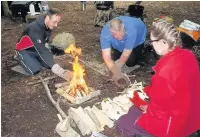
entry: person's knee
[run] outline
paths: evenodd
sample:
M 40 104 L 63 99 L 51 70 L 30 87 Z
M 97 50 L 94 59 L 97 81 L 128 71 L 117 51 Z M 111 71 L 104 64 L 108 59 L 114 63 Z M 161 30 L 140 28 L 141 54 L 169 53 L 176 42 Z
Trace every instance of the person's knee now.
M 129 67 L 132 67 L 137 64 L 136 63 L 135 61 L 133 62 L 128 62 L 125 64 Z
M 121 135 L 123 135 L 123 130 L 124 130 L 122 126 L 121 125 L 121 120 L 118 120 L 117 122 L 116 120 L 116 124 L 115 128 L 117 132 Z
M 23 67 L 26 72 L 31 75 L 35 75 L 39 73 L 42 67 L 42 65 L 35 56 L 32 56 L 33 53 L 30 53 L 29 51 L 23 50 L 25 51 L 21 51 L 17 54 L 18 56 L 18 60 L 19 64 Z
M 126 63 L 126 64 L 128 67 L 132 67 L 132 66 L 136 65 L 136 57 L 134 56 L 130 56 Z
M 28 74 L 33 75 L 35 75 L 39 73 L 41 69 L 41 66 L 40 66 L 36 64 L 32 66 L 32 67 L 22 60 L 18 60 L 18 62 Z M 34 67 L 33 68 L 33 66 L 34 66 Z
M 133 50 L 129 57 L 129 58 L 126 63 L 127 66 L 129 67 L 133 67 L 135 65 L 139 63 L 141 57 L 140 57 L 142 54 L 143 44 L 142 44 L 138 46 L 134 49 Z
M 41 69 L 40 67 L 34 68 L 30 68 L 25 65 L 26 64 L 20 63 L 26 72 L 30 74 L 31 75 L 35 75 L 39 73 Z
M 32 75 L 35 75 L 39 73 L 41 71 L 37 71 L 32 73 L 34 74 Z

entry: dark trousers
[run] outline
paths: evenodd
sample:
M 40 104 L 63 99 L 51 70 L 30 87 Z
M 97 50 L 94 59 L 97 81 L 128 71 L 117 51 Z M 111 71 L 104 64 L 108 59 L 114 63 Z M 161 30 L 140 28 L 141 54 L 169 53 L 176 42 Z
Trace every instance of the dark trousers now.
M 17 52 L 17 59 L 19 63 L 24 69 L 26 72 L 32 75 L 34 75 L 40 72 L 41 68 L 43 67 L 51 69 L 48 67 L 50 66 L 48 66 L 42 61 L 40 57 L 36 51 L 24 50 Z
M 133 49 L 128 59 L 125 64 L 129 67 L 131 67 L 137 64 L 138 64 L 138 63 L 141 58 L 142 54 L 142 50 L 144 46 L 144 44 L 142 44 Z M 114 61 L 118 60 L 122 54 L 123 53 L 117 50 L 112 48 L 111 52 L 111 56 Z

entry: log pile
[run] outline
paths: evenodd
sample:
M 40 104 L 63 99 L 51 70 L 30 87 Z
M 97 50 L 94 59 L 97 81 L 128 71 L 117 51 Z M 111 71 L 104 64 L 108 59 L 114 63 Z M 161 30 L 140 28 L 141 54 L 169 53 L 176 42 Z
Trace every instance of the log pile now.
M 94 90 L 93 88 L 89 87 L 89 92 L 87 93 L 84 91 L 83 90 L 81 87 L 76 89 L 76 94 L 72 94 L 74 93 L 70 90 L 72 90 L 70 87 L 68 82 L 64 82 L 66 83 L 60 83 L 55 85 L 56 89 L 57 88 L 56 92 L 60 95 L 62 96 L 70 102 L 70 103 L 75 104 L 80 104 L 91 99 L 100 95 L 101 91 L 99 90 Z
M 80 132 L 82 136 L 89 135 L 93 132 L 102 132 L 107 125 L 108 128 L 112 128 L 114 126 L 114 122 L 119 119 L 122 115 L 127 114 L 129 109 L 132 105 L 129 99 L 129 98 L 124 95 L 119 95 L 121 96 L 116 97 L 112 100 L 109 98 L 104 99 L 100 104 L 101 104 L 99 109 L 96 105 L 91 106 L 93 107 L 88 106 L 84 108 L 83 109 L 80 105 L 78 108 L 74 108 L 70 107 L 68 111 L 68 117 L 64 120 L 60 120 L 60 121 L 56 127 L 56 130 L 61 137 L 67 137 L 62 135 L 65 131 L 67 133 L 64 133 L 71 136 L 69 137 L 75 137 L 77 136 L 77 132 L 70 127 L 74 127 L 70 124 L 69 119 L 70 119 L 74 122 L 80 131 Z M 64 122 L 64 121 L 68 122 Z
M 97 132 L 98 133 L 104 131 L 104 129 L 106 126 L 110 128 L 111 128 L 114 126 L 114 122 L 119 119 L 122 115 L 127 114 L 129 109 L 132 105 L 132 104 L 126 94 L 122 95 L 120 95 L 116 97 L 111 100 L 110 98 L 106 98 L 101 102 L 99 106 L 94 105 L 92 106 L 88 106 L 84 108 L 83 108 L 80 106 L 77 108 L 70 107 L 69 111 L 68 109 L 68 119 L 71 119 L 75 124 L 78 128 L 82 136 L 89 135 L 93 132 Z M 66 134 L 70 135 L 75 134 L 73 130 L 71 128 L 72 126 L 69 121 L 68 123 L 69 124 L 64 126 L 69 127 L 70 127 Z M 61 135 L 63 127 L 61 127 L 61 125 L 57 125 L 57 129 L 56 131 L 60 133 L 58 134 Z M 60 126 L 61 130 L 57 131 L 59 126 Z M 72 137 L 76 137 L 75 135 Z M 60 137 L 64 137 L 66 136 L 62 136 Z M 57 123 L 59 124 L 61 122 Z
M 129 95 L 133 93 L 136 90 L 140 90 L 143 94 L 143 88 L 144 90 L 143 84 L 144 83 L 140 82 L 139 83 L 136 81 L 127 88 L 118 96 L 117 96 L 113 98 L 114 99 L 106 98 L 101 102 L 99 107 L 95 106 L 97 105 L 89 106 L 82 108 L 80 105 L 78 108 L 74 108 L 70 107 L 68 111 L 68 116 L 76 125 L 80 131 L 80 132 L 82 136 L 89 135 L 94 132 L 98 133 L 103 131 L 106 126 L 110 128 L 114 127 L 114 122 L 120 118 L 123 115 L 128 113 L 130 107 L 133 105 L 130 99 Z M 75 133 L 69 128 L 68 132 L 72 132 L 71 135 Z M 71 127 L 71 125 L 69 124 L 65 126 L 67 126 Z M 64 137 L 66 136 L 62 136 L 60 137 Z
M 97 105 L 89 106 L 82 108 L 81 106 L 78 108 L 74 108 L 70 107 L 67 114 L 61 109 L 59 103 L 60 99 L 59 97 L 57 101 L 54 100 L 48 87 L 48 83 L 43 80 L 41 76 L 39 76 L 41 81 L 45 88 L 47 94 L 54 107 L 58 110 L 59 114 L 57 114 L 59 119 L 59 122 L 56 127 L 56 132 L 62 137 L 78 137 L 88 135 L 92 133 L 98 133 L 104 130 L 105 126 L 107 126 L 111 129 L 114 125 L 114 122 L 119 119 L 122 115 L 127 114 L 130 107 L 133 105 L 130 100 L 127 93 L 128 91 L 138 89 L 143 89 L 142 84 L 136 82 L 122 92 L 121 91 L 122 94 L 116 97 L 111 100 L 110 98 L 106 98 L 101 102 L 99 107 L 95 106 Z M 56 87 L 60 88 L 60 87 L 68 85 L 67 81 L 66 83 L 56 84 Z M 81 134 L 81 136 L 75 129 L 77 126 L 79 130 Z

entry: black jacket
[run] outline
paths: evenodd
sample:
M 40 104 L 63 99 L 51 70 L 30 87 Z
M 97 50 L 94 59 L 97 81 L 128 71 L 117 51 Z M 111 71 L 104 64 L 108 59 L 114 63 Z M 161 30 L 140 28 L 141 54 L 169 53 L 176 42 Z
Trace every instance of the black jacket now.
M 43 62 L 50 68 L 55 64 L 51 50 L 45 47 L 45 43 L 49 43 L 51 34 L 51 30 L 47 29 L 44 23 L 45 15 L 42 15 L 34 21 L 27 25 L 24 30 L 21 37 L 25 35 L 28 35 L 31 39 L 34 44 L 34 47 L 26 50 L 32 50 L 36 51 Z

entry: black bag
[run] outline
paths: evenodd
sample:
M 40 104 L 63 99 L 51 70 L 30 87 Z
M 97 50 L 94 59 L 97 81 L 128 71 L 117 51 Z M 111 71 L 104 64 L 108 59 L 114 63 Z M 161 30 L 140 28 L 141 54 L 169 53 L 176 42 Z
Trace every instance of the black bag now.
M 110 8 L 113 9 L 114 7 L 114 2 L 112 1 L 104 1 L 100 3 L 96 2 L 96 9 L 99 10 L 109 10 Z
M 133 17 L 142 18 L 143 16 L 144 7 L 140 5 L 129 5 L 128 10 L 129 15 Z
M 194 45 L 198 43 L 199 42 L 195 42 L 195 40 L 187 34 L 183 32 L 180 32 L 180 36 L 182 41 L 182 44 L 183 48 L 191 49 Z

